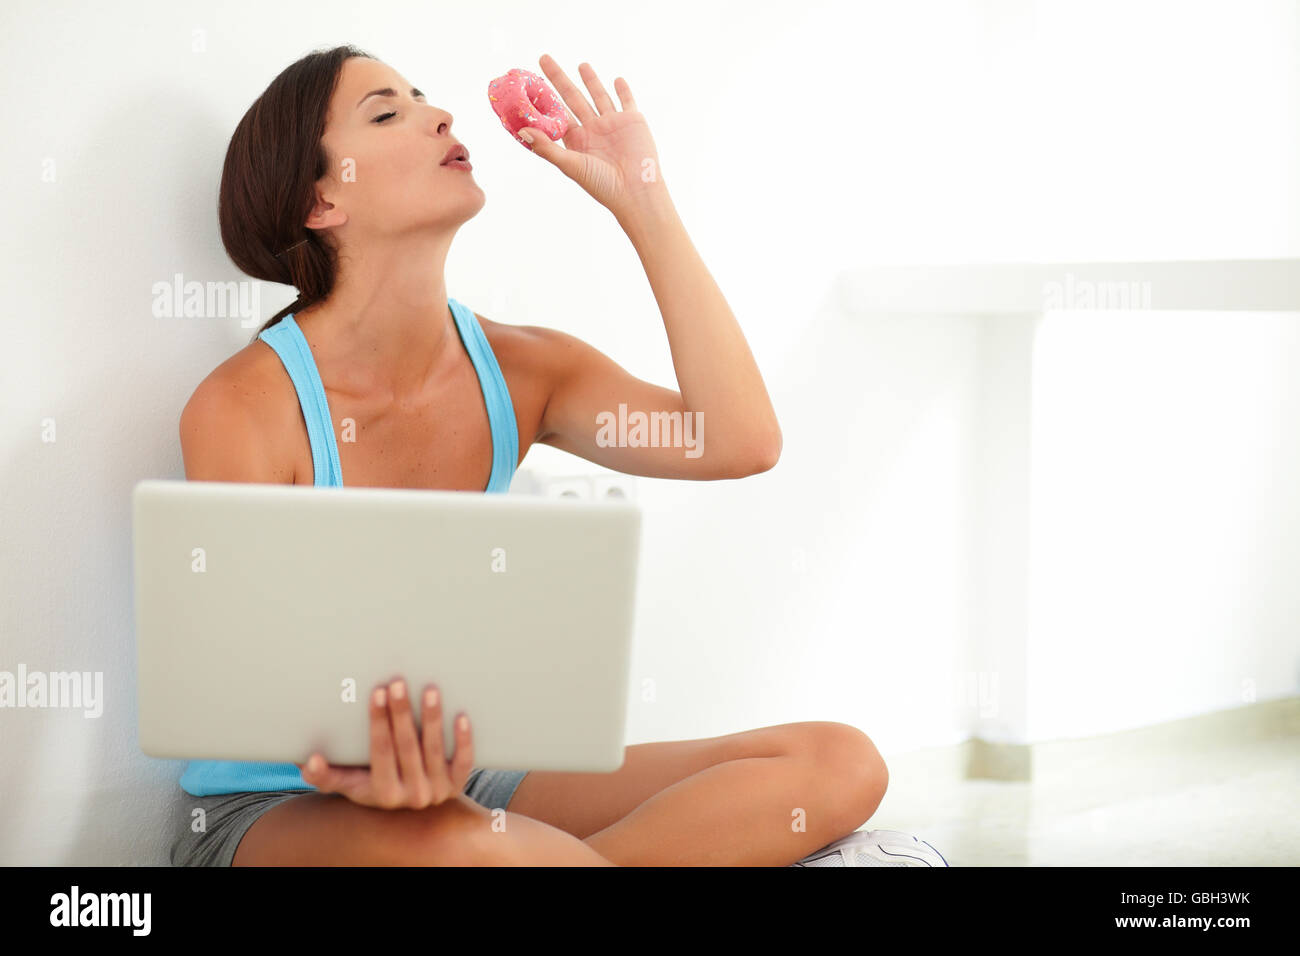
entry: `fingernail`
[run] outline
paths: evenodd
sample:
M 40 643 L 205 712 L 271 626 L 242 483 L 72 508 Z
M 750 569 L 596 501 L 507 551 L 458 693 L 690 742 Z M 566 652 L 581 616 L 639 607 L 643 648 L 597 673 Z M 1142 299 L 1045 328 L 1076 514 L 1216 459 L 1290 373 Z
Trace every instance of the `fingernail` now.
M 392 696 L 396 701 L 404 698 L 405 694 L 404 681 L 398 680 L 392 684 L 391 690 Z
M 375 691 L 374 698 L 375 706 L 384 706 L 386 702 L 386 693 L 384 688 L 379 688 Z
M 469 722 L 466 715 L 461 715 L 458 719 L 458 724 L 461 731 L 465 731 L 468 730 Z
M 520 129 L 518 134 L 524 141 L 528 143 L 532 143 L 534 138 L 526 129 Z
M 431 688 L 425 692 L 425 702 L 426 706 L 431 708 L 437 705 L 438 701 L 438 690 Z

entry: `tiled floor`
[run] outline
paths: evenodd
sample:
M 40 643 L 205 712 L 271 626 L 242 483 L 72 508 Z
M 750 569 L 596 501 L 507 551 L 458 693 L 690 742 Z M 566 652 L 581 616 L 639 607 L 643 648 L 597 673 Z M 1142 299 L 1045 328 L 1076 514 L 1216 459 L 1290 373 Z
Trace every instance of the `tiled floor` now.
M 1111 771 L 1093 753 L 1079 774 L 1053 773 L 1050 781 L 1030 783 L 959 779 L 955 772 L 939 770 L 933 753 L 887 757 L 892 779 L 884 801 L 863 829 L 899 829 L 931 842 L 953 866 L 1202 866 L 1300 865 L 1300 736 L 1218 742 L 1135 764 L 1132 753 L 1118 756 Z

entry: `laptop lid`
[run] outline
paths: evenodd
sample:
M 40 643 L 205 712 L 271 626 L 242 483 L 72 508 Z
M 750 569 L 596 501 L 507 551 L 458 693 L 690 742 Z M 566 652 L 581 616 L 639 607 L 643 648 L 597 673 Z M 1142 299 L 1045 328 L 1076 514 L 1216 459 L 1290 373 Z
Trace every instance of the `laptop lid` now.
M 415 706 L 427 683 L 436 683 L 441 693 L 445 755 L 453 753 L 453 719 L 462 709 L 470 716 L 476 767 L 601 772 L 622 765 L 641 512 L 632 501 L 596 501 L 448 491 L 145 479 L 133 489 L 133 523 L 140 746 L 147 755 L 167 758 L 302 762 L 315 750 L 335 764 L 369 764 L 368 695 L 376 685 L 404 676 Z

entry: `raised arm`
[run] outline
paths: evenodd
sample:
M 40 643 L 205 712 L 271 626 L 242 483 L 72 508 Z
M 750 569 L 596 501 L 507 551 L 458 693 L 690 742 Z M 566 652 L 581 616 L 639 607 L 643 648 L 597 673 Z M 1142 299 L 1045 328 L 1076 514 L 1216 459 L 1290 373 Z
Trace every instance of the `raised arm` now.
M 572 335 L 548 328 L 522 327 L 534 339 L 533 352 L 544 371 L 550 390 L 536 440 L 620 472 L 650 477 L 702 480 L 738 478 L 768 469 L 776 459 L 769 445 L 750 446 L 712 434 L 713 417 L 689 409 L 679 392 L 634 377 L 606 355 Z
M 741 477 L 770 469 L 780 457 L 782 434 L 762 378 L 735 316 L 692 242 L 669 195 L 649 129 L 623 77 L 614 82 L 624 109 L 618 111 L 589 63 L 580 64 L 580 72 L 592 96 L 593 107 L 550 56 L 543 56 L 539 63 L 571 111 L 563 149 L 539 131 L 533 131 L 532 148 L 610 210 L 638 253 L 662 316 L 679 388 L 676 392 L 635 379 L 609 359 L 570 336 L 553 335 L 556 367 L 553 391 L 546 413 L 546 442 L 617 470 L 650 476 L 707 479 Z M 622 403 L 627 414 L 688 416 L 702 427 L 701 455 L 685 459 L 680 449 L 602 445 L 596 417 L 609 413 L 619 417 Z

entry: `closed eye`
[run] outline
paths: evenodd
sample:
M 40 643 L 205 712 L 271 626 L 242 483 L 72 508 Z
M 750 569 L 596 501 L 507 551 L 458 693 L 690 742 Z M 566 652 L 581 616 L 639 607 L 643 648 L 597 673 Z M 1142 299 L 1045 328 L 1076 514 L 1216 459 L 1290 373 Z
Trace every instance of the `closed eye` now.
M 387 112 L 389 113 L 382 114 L 374 119 L 372 122 L 381 123 L 394 116 L 397 115 L 395 112 Z

